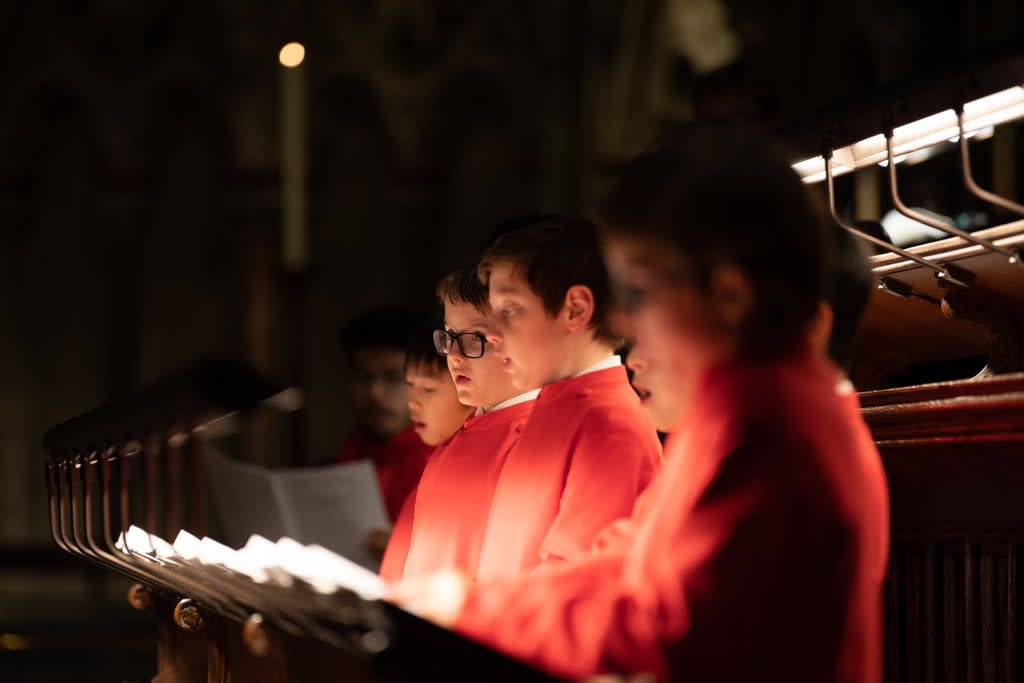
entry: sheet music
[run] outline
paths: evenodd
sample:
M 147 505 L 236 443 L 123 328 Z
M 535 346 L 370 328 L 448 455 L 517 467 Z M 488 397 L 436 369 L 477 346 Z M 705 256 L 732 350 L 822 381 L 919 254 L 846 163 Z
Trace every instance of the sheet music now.
M 218 452 L 207 444 L 206 458 L 215 504 L 225 532 L 224 542 L 235 548 L 242 547 L 254 533 L 269 539 L 290 538 L 301 544 L 316 544 L 376 572 L 379 564 L 363 546 L 364 539 L 373 530 L 390 526 L 372 462 L 364 461 L 326 467 L 274 470 L 236 461 Z
M 258 533 L 269 538 L 278 538 L 290 534 L 280 511 L 281 503 L 277 498 L 276 488 L 267 468 L 234 460 L 216 450 L 206 443 L 204 454 L 213 498 L 224 535 L 223 541 L 233 547 L 240 547 L 252 533 Z
M 119 550 L 155 561 L 171 560 L 221 566 L 243 575 L 257 583 L 274 582 L 285 587 L 292 587 L 294 577 L 300 579 L 319 592 L 329 594 L 342 590 L 351 591 L 368 600 L 381 599 L 387 594 L 388 583 L 373 572 L 319 545 L 304 545 L 288 537 L 281 538 L 276 543 L 254 533 L 240 550 L 235 550 L 208 537 L 200 539 L 185 531 L 179 533 L 173 544 L 132 524 L 127 533 L 122 532 L 115 545 Z

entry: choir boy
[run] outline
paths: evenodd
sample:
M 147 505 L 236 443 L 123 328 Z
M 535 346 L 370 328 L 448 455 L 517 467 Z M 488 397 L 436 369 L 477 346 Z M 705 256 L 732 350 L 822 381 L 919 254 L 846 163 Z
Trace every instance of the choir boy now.
M 418 487 L 405 504 L 396 526 L 402 531 L 394 535 L 385 553 L 380 574 L 391 581 L 448 568 L 457 569 L 473 579 L 477 578 L 480 548 L 496 482 L 508 452 L 518 440 L 538 390 L 519 391 L 490 350 L 487 337 L 495 331 L 486 289 L 478 279 L 476 264 L 447 276 L 438 286 L 437 294 L 444 307 L 444 328 L 433 333 L 438 360 L 448 359 L 446 371 L 461 403 L 475 409 L 475 413 L 432 453 Z
M 496 485 L 479 558 L 478 577 L 481 581 L 514 577 L 583 557 L 598 531 L 612 521 L 631 514 L 636 497 L 648 484 L 660 464 L 661 450 L 656 431 L 629 382 L 616 350 L 619 339 L 609 329 L 606 318 L 609 292 L 596 226 L 586 220 L 540 215 L 531 222 L 503 235 L 484 253 L 478 272 L 486 285 L 497 329 L 488 337 L 494 356 L 519 390 L 541 387 L 522 433 L 505 460 Z

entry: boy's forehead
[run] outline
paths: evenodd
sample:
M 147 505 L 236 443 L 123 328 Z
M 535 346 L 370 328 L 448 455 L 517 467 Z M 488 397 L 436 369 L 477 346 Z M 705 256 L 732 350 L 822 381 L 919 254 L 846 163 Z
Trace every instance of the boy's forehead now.
M 627 237 L 606 239 L 603 246 L 603 255 L 608 269 L 613 272 L 657 270 L 672 265 L 680 265 L 684 259 L 674 248 L 667 244 L 653 241 Z
M 527 293 L 532 291 L 520 265 L 510 262 L 499 262 L 493 266 L 489 276 L 488 287 L 490 295 L 513 294 L 520 294 Z
M 487 327 L 491 322 L 491 316 L 480 311 L 475 305 L 465 302 L 454 302 L 446 301 L 444 305 L 444 321 L 447 328 Z

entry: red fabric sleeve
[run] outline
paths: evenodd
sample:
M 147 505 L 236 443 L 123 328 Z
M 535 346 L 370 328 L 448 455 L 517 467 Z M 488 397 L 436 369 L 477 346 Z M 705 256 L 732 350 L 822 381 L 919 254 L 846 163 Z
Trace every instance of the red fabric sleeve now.
M 652 434 L 643 434 L 630 419 L 603 411 L 591 411 L 581 423 L 567 472 L 558 512 L 540 547 L 541 562 L 536 570 L 544 570 L 562 565 L 566 560 L 577 560 L 587 555 L 598 533 L 614 521 L 630 517 L 638 496 L 650 483 L 661 461 L 660 445 Z
M 638 526 L 638 521 L 643 518 L 650 504 L 652 496 L 653 487 L 649 486 L 640 495 L 635 502 L 633 512 L 630 517 L 616 520 L 604 527 L 597 535 L 590 549 L 590 553 L 613 552 L 624 552 L 633 543 Z
M 610 608 L 613 602 L 598 592 L 618 585 L 623 559 L 622 555 L 609 553 L 594 556 L 584 561 L 530 575 L 522 580 L 478 585 L 469 595 L 455 626 L 456 630 L 471 638 L 559 675 L 575 678 L 597 670 L 600 654 L 598 643 L 606 630 L 607 618 L 602 618 L 600 610 Z
M 405 501 L 392 530 L 382 561 L 379 573 L 382 578 L 392 582 L 400 580 L 404 572 L 407 557 L 411 543 L 411 538 L 417 489 L 414 489 Z

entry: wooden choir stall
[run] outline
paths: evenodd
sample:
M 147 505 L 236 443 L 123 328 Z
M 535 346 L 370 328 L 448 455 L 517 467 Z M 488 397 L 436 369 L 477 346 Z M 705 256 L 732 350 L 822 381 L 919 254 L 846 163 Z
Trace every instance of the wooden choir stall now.
M 804 137 L 806 149 L 818 152 L 794 166 L 807 183 L 821 191 L 836 222 L 876 248 L 870 259 L 876 287 L 862 322 L 852 377 L 860 391 L 861 408 L 882 455 L 891 495 L 891 546 L 885 597 L 885 680 L 891 682 L 1010 683 L 1024 678 L 1020 612 L 1024 530 L 1024 206 L 1015 198 L 1020 151 L 1020 119 L 1024 118 L 1024 60 L 1016 58 L 974 69 L 910 91 Z M 855 198 L 846 205 L 880 206 L 942 235 L 925 243 L 902 249 L 869 233 L 838 206 L 839 177 L 848 173 Z M 985 226 L 967 231 L 918 208 L 923 197 L 910 195 L 925 184 L 905 182 L 944 173 L 943 210 L 951 216 L 968 207 L 954 205 L 965 200 L 989 217 Z M 915 152 L 929 164 L 908 164 Z M 975 151 L 988 136 L 986 155 Z
M 52 538 L 60 548 L 121 573 L 136 581 L 126 597 L 135 608 L 152 610 L 158 622 L 157 683 L 244 681 L 261 682 L 344 680 L 349 681 L 551 681 L 555 680 L 381 601 L 375 576 L 321 547 L 284 539 L 276 543 L 262 538 L 263 548 L 251 542 L 238 552 L 207 537 L 208 503 L 204 444 L 211 438 L 230 436 L 255 412 L 294 409 L 293 390 L 271 385 L 242 366 L 227 361 L 203 361 L 158 382 L 126 402 L 100 408 L 52 428 L 43 439 L 51 458 L 46 465 Z
M 898 106 L 872 108 L 826 129 L 806 131 L 808 157 L 793 167 L 830 202 L 834 220 L 879 248 L 870 259 L 877 285 L 864 320 L 852 378 L 861 391 L 862 412 L 878 443 L 890 485 L 892 542 L 886 590 L 885 680 L 890 682 L 1011 683 L 1023 680 L 1021 594 L 1024 571 L 1024 265 L 1024 208 L 1012 197 L 979 187 L 972 172 L 972 135 L 995 126 L 997 138 L 1024 115 L 1024 65 L 1013 60 L 901 95 Z M 548 677 L 378 600 L 372 588 L 321 580 L 321 572 L 343 571 L 344 561 L 307 547 L 291 548 L 297 559 L 260 576 L 207 540 L 203 444 L 212 432 L 236 426 L 254 411 L 278 410 L 280 390 L 235 365 L 207 362 L 158 383 L 129 403 L 100 409 L 55 427 L 45 436 L 52 536 L 59 547 L 135 579 L 129 598 L 133 605 L 152 610 L 159 622 L 158 681 L 421 681 L 541 681 Z M 965 192 L 991 208 L 988 227 L 965 230 L 908 206 L 915 199 L 901 195 L 900 179 L 908 172 L 899 157 L 943 144 L 961 167 Z M 906 249 L 861 232 L 835 197 L 857 175 L 871 176 L 875 185 L 859 181 L 855 189 L 946 236 Z M 972 357 L 985 367 L 951 379 L 884 388 L 894 376 L 914 377 L 914 367 L 949 368 Z

